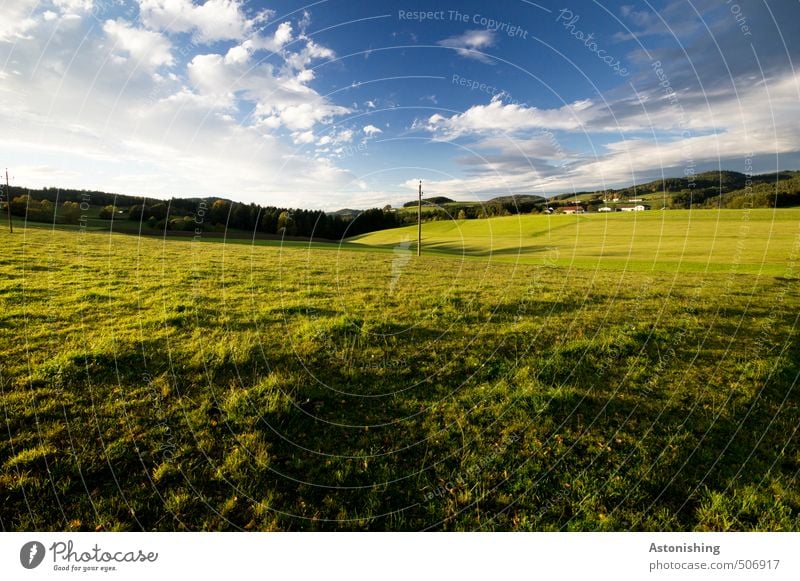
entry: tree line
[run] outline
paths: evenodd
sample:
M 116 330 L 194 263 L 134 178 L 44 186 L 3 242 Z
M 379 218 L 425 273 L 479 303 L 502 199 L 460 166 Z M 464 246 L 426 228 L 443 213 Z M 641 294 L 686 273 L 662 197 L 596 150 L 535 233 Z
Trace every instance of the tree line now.
M 40 198 L 35 197 L 26 190 L 12 188 L 11 214 L 30 221 L 67 224 L 77 224 L 82 220 L 111 220 L 133 222 L 146 228 L 161 231 L 221 232 L 231 229 L 273 235 L 334 240 L 378 230 L 401 226 L 409 221 L 387 208 L 366 210 L 353 216 L 342 216 L 322 211 L 238 203 L 222 199 L 173 199 L 168 201 L 135 199 L 129 196 L 120 196 L 123 202 L 138 201 L 128 206 L 113 203 L 113 195 L 103 194 L 96 197 L 94 192 L 67 190 L 65 195 L 59 196 L 51 190 L 39 190 Z M 96 200 L 112 202 L 97 210 Z M 118 222 L 117 229 L 126 230 L 126 225 Z M 84 200 L 91 199 L 91 205 Z

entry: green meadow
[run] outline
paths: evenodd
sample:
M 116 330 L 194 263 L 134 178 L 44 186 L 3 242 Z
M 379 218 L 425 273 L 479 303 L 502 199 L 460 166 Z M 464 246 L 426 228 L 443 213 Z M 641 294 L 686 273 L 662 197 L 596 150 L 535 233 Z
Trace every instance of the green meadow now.
M 522 215 L 482 220 L 439 221 L 424 224 L 424 247 L 429 253 L 490 257 L 494 261 L 587 268 L 674 272 L 707 271 L 779 275 L 785 267 L 786 258 L 797 236 L 800 209 L 752 209 L 748 210 L 712 210 L 597 213 L 578 215 Z M 392 248 L 409 239 L 416 245 L 416 226 L 364 234 L 350 241 L 374 247 Z
M 415 256 L 416 227 L 371 233 L 339 244 L 206 239 L 170 239 L 29 226 L 4 234 L 0 271 L 0 526 L 4 530 L 349 530 L 619 531 L 624 530 L 800 530 L 800 402 L 798 345 L 800 210 L 708 210 L 577 216 L 525 216 L 424 224 L 424 255 Z

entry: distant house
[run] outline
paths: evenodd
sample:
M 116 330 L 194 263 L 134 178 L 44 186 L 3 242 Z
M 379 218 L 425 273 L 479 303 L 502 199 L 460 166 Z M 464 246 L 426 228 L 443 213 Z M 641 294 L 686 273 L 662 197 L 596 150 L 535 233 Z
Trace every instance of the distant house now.
M 644 211 L 648 210 L 648 207 L 643 205 L 638 205 L 634 206 L 624 206 L 619 208 L 620 211 L 628 212 L 639 211 Z
M 567 206 L 560 209 L 563 214 L 581 214 L 585 213 L 585 209 L 581 206 Z
M 598 212 L 613 212 L 614 210 L 613 208 L 606 206 L 605 206 L 598 209 Z

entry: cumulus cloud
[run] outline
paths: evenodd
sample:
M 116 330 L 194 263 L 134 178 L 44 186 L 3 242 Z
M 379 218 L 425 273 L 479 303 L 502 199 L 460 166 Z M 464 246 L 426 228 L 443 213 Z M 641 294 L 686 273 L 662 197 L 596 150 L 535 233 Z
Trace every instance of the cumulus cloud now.
M 89 188 L 153 196 L 226 194 L 238 200 L 281 203 L 284 191 L 303 191 L 305 205 L 320 207 L 330 203 L 330 191 L 349 187 L 353 176 L 313 150 L 298 150 L 297 144 L 314 145 L 319 135 L 332 135 L 332 141 L 352 140 L 352 129 L 329 130 L 335 117 L 349 112 L 307 86 L 313 77 L 305 66 L 334 53 L 325 46 L 295 37 L 291 22 L 278 24 L 268 34 L 252 27 L 258 16 L 246 16 L 240 2 L 213 0 L 202 5 L 222 10 L 220 18 L 239 25 L 214 27 L 200 18 L 199 6 L 184 1 L 143 2 L 145 22 L 120 18 L 105 21 L 100 28 L 89 12 L 79 12 L 82 2 L 35 3 L 14 12 L 14 22 L 3 21 L 1 32 L 13 36 L 13 42 L 0 42 L 0 60 L 13 63 L 24 75 L 8 69 L 0 86 L 0 123 L 5 131 L 0 154 L 14 170 L 17 183 L 33 187 L 54 186 Z M 208 39 L 238 36 L 249 28 L 250 37 L 202 50 L 184 64 L 177 59 L 170 38 L 176 31 Z M 69 21 L 52 17 L 62 10 L 76 11 Z M 256 56 L 259 50 L 278 52 L 269 62 Z M 169 15 L 174 19 L 155 29 Z
M 0 42 L 12 42 L 18 39 L 31 38 L 28 34 L 32 29 L 36 27 L 36 21 L 33 17 L 33 13 L 39 4 L 38 0 L 16 0 L 13 2 L 3 4 L 3 16 L 0 20 Z
M 800 120 L 793 114 L 800 91 L 800 75 L 786 70 L 756 83 L 750 76 L 736 79 L 736 91 L 683 91 L 671 97 L 659 86 L 637 94 L 636 99 L 622 98 L 608 103 L 583 101 L 559 108 L 549 109 L 504 104 L 496 100 L 451 116 L 435 115 L 417 126 L 443 141 L 461 140 L 474 154 L 457 159 L 465 168 L 468 177 L 427 184 L 430 192 L 463 191 L 508 191 L 553 192 L 627 184 L 664 171 L 669 175 L 679 175 L 698 166 L 716 164 L 734 169 L 756 154 L 789 155 L 800 151 Z M 579 153 L 561 144 L 572 143 L 577 139 L 584 140 L 590 153 Z
M 161 29 L 170 33 L 191 32 L 196 41 L 207 43 L 223 40 L 236 40 L 243 39 L 252 32 L 254 25 L 270 16 L 272 12 L 266 11 L 249 18 L 246 13 L 243 0 L 207 0 L 201 4 L 195 4 L 190 0 L 139 0 L 140 19 L 147 27 Z
M 114 48 L 126 53 L 144 66 L 154 68 L 163 65 L 172 65 L 174 61 L 171 52 L 171 43 L 164 36 L 157 32 L 136 28 L 122 19 L 108 20 L 103 24 L 103 29 L 107 36 L 114 44 Z
M 293 40 L 292 27 L 291 23 L 287 22 L 282 22 L 273 35 L 260 36 L 256 35 L 229 49 L 226 55 L 226 62 L 241 64 L 246 63 L 254 52 L 261 50 L 266 50 L 275 53 L 279 52 L 289 43 Z M 309 80 L 313 79 L 313 74 L 307 76 Z
M 368 137 L 371 137 L 382 133 L 382 130 L 375 126 L 371 124 L 364 126 L 362 130 Z
M 90 11 L 93 7 L 93 0 L 53 0 L 53 4 L 57 7 L 65 11 L 70 12 Z
M 463 135 L 476 134 L 491 134 L 512 132 L 517 133 L 539 128 L 566 130 L 578 130 L 597 113 L 597 109 L 593 107 L 591 101 L 584 100 L 556 109 L 541 109 L 514 103 L 505 104 L 500 98 L 493 98 L 487 105 L 476 105 L 459 114 L 455 114 L 449 117 L 437 113 L 428 118 L 427 122 L 418 125 L 433 133 L 440 139 L 451 140 Z
M 473 59 L 488 64 L 494 64 L 494 60 L 484 54 L 485 49 L 489 48 L 495 44 L 495 35 L 493 31 L 484 29 L 469 30 L 460 35 L 447 38 L 436 43 L 441 46 L 455 49 L 456 53 L 463 57 Z

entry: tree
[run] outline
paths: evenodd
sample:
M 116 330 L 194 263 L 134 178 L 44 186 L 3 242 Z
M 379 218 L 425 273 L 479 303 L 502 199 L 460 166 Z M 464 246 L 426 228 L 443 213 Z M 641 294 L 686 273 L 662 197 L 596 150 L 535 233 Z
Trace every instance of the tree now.
M 154 217 L 159 221 L 167 216 L 168 208 L 166 204 L 162 203 L 157 203 L 148 209 L 146 215 L 149 217 Z
M 64 222 L 70 224 L 76 224 L 79 222 L 81 214 L 80 206 L 77 202 L 67 201 L 62 204 L 61 218 Z
M 211 207 L 209 214 L 210 214 L 210 220 L 212 223 L 224 225 L 228 223 L 229 205 L 225 200 L 215 200 Z
M 25 216 L 30 202 L 30 195 L 21 195 L 13 198 L 10 206 L 12 214 L 18 216 Z
M 48 200 L 43 200 L 40 202 L 40 206 L 41 218 L 45 221 L 50 222 L 53 220 L 54 208 L 54 204 Z
M 128 217 L 130 220 L 141 221 L 146 214 L 147 216 L 148 208 L 146 205 L 135 205 L 130 208 Z
M 280 214 L 277 221 L 277 232 L 280 233 L 286 229 L 289 222 L 291 218 L 288 211 L 284 210 Z
M 114 205 L 106 205 L 100 210 L 99 215 L 99 219 L 112 219 L 114 215 L 115 211 Z
M 270 234 L 275 234 L 277 231 L 277 226 L 279 214 L 278 209 L 274 207 L 265 207 L 262 213 L 259 226 L 259 231 Z

